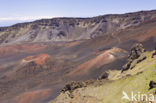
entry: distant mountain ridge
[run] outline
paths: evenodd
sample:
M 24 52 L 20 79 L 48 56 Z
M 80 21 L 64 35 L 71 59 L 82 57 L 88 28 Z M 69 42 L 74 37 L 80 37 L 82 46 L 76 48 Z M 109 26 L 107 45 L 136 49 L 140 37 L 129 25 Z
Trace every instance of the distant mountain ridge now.
M 12 26 L 6 27 L 1 27 L 0 30 L 0 44 L 16 43 L 23 42 L 40 42 L 59 41 L 70 41 L 86 39 L 90 39 L 103 35 L 111 35 L 116 32 L 122 30 L 127 29 L 125 28 L 136 26 L 146 21 L 156 18 L 156 10 L 151 10 L 153 11 L 142 11 L 133 13 L 119 14 L 114 14 L 99 16 L 91 18 L 61 18 L 45 19 L 39 20 L 32 22 L 22 23 L 16 24 Z

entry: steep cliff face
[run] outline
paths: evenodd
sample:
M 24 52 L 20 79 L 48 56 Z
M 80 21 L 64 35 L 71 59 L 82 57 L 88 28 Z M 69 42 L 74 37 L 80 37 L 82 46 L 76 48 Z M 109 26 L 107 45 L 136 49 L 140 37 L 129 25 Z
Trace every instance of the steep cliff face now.
M 152 11 L 144 11 L 140 12 L 123 14 L 119 15 L 120 14 L 111 15 L 107 15 L 90 18 L 62 18 L 46 19 L 35 21 L 34 22 L 17 24 L 10 27 L 4 27 L 0 28 L 0 42 L 1 44 L 22 42 L 26 41 L 27 42 L 39 42 L 58 41 L 69 41 L 85 39 L 89 39 L 94 38 L 98 36 L 103 35 L 113 34 L 114 32 L 122 30 L 127 28 L 130 27 L 136 26 L 145 21 L 152 19 L 156 17 L 156 11 L 154 10 Z

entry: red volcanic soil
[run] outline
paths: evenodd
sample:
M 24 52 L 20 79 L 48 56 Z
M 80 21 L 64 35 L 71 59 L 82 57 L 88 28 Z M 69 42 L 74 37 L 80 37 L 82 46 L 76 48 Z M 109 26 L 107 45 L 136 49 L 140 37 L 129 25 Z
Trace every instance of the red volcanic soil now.
M 101 54 L 94 58 L 80 65 L 71 72 L 70 71 L 69 75 L 73 75 L 74 73 L 74 75 L 78 74 L 82 74 L 80 75 L 84 74 L 89 73 L 90 70 L 94 69 L 99 68 L 104 65 L 107 64 L 108 64 L 114 61 L 116 58 L 114 54 L 119 53 L 127 52 L 119 48 L 112 48 L 114 49 L 107 50 L 101 53 Z
M 47 54 L 38 54 L 40 55 L 30 56 L 29 56 L 23 59 L 25 62 L 34 61 L 36 64 L 41 65 L 45 64 L 46 60 L 49 58 L 51 58 L 51 56 Z
M 69 48 L 69 47 L 73 47 L 83 42 L 81 41 L 73 41 L 68 43 L 67 43 L 66 47 Z
M 138 26 L 134 28 L 134 27 L 130 29 L 125 30 L 125 32 L 122 33 L 128 32 L 130 33 L 127 33 L 127 35 L 124 35 L 128 37 L 134 39 L 132 40 L 136 40 L 140 42 L 143 42 L 149 39 L 150 38 L 156 38 L 156 18 L 155 18 L 151 20 L 149 20 L 144 22 Z M 131 35 L 128 36 L 128 34 L 129 34 Z
M 15 99 L 17 103 L 37 103 L 43 101 L 48 98 L 52 95 L 52 90 L 50 89 L 46 89 L 44 90 L 39 90 L 28 92 L 26 92 L 16 97 Z
M 151 27 L 151 28 L 147 30 L 147 31 L 142 33 L 142 36 L 137 37 L 136 40 L 140 41 L 141 42 L 142 42 L 148 39 L 148 38 L 156 36 L 156 27 Z M 147 34 L 148 34 L 148 35 L 147 36 Z
M 42 50 L 47 47 L 45 45 L 35 44 L 17 44 L 15 45 L 11 45 L 0 47 L 0 57 L 11 56 L 22 52 L 29 53 L 30 53 Z

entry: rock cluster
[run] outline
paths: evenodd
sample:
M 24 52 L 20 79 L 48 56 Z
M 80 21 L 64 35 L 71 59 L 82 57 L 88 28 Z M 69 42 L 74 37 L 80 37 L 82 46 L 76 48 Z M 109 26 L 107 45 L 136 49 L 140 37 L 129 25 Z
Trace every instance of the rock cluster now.
M 84 87 L 87 85 L 85 82 L 79 82 L 73 81 L 70 83 L 65 85 L 65 87 L 60 91 L 63 92 L 69 91 L 71 93 L 73 90 Z
M 136 43 L 138 44 L 133 45 L 131 49 L 130 55 L 128 57 L 127 63 L 124 65 L 122 71 L 123 71 L 134 68 L 136 64 L 146 59 L 146 56 L 142 54 L 146 51 L 145 50 L 142 44 Z

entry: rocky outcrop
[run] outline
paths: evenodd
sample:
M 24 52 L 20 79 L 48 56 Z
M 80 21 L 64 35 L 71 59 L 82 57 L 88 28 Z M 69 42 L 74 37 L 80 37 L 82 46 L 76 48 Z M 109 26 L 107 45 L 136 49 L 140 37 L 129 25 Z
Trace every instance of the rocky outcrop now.
M 134 68 L 136 64 L 146 59 L 146 57 L 143 53 L 145 52 L 145 50 L 142 44 L 134 44 L 131 49 L 130 54 L 128 58 L 127 62 L 123 67 L 122 72 L 126 70 Z
M 70 83 L 65 85 L 65 87 L 60 91 L 62 92 L 66 92 L 67 91 L 71 92 L 76 89 L 84 87 L 87 85 L 85 82 L 79 82 L 73 81 Z
M 84 81 L 73 81 L 69 83 L 66 84 L 64 88 L 60 91 L 61 93 L 66 94 L 64 93 L 69 94 L 67 95 L 71 98 L 74 98 L 73 92 L 78 89 L 88 87 L 86 86 L 93 85 L 101 85 L 101 81 L 100 83 L 96 82 L 98 80 L 86 80 Z
M 73 81 L 70 83 L 65 85 L 65 87 L 60 91 L 64 93 L 66 92 L 70 92 L 68 94 L 70 98 L 74 98 L 74 97 L 72 93 L 73 91 L 79 88 L 81 88 L 86 86 L 88 85 L 84 82 L 79 82 Z
M 109 75 L 107 72 L 103 72 L 98 78 L 98 80 L 107 79 Z

